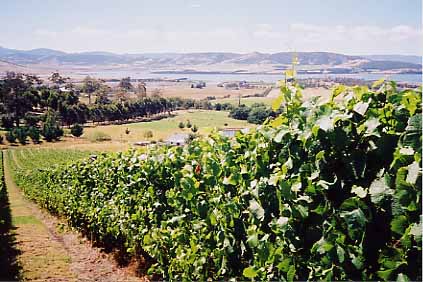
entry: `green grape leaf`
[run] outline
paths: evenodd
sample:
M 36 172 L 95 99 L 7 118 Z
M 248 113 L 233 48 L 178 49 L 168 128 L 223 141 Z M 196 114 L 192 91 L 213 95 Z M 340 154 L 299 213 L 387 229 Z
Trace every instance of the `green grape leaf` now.
M 255 278 L 258 274 L 258 273 L 255 269 L 255 268 L 251 266 L 246 268 L 243 271 L 243 273 L 244 277 L 251 278 Z

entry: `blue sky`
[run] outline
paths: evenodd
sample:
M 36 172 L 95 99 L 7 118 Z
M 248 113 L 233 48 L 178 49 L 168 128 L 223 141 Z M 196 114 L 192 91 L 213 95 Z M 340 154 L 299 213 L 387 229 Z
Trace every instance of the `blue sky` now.
M 330 51 L 351 54 L 423 54 L 422 9 L 421 0 L 281 0 L 186 0 L 118 0 L 72 0 L 7 0 L 0 7 L 0 46 L 19 49 L 50 48 L 73 52 L 101 50 L 122 53 L 165 52 L 193 52 L 216 51 L 240 52 L 317 51 Z

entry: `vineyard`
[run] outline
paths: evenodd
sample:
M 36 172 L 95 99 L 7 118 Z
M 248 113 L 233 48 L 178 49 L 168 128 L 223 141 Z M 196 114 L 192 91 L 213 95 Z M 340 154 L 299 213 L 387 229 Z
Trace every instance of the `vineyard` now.
M 132 257 L 144 257 L 150 266 L 148 272 L 172 280 L 242 279 L 269 280 L 421 280 L 421 242 L 422 128 L 421 89 L 398 91 L 394 83 L 377 82 L 372 88 L 340 86 L 334 90 L 331 101 L 320 102 L 317 98 L 303 103 L 299 87 L 283 86 L 281 96 L 272 104 L 275 110 L 281 106 L 284 113 L 248 134 L 239 134 L 232 140 L 215 133 L 206 138 L 198 139 L 184 147 L 158 147 L 145 153 L 135 151 L 91 156 L 86 152 L 32 149 L 7 151 L 16 182 L 28 197 L 49 211 L 67 219 L 70 224 L 106 248 L 117 249 Z

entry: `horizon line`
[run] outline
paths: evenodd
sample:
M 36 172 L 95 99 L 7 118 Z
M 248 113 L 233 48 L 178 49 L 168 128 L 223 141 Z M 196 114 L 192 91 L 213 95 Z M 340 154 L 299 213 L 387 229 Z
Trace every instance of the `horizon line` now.
M 391 53 L 361 53 L 359 54 L 343 53 L 331 51 L 294 51 L 287 51 L 267 52 L 255 51 L 245 52 L 223 51 L 194 51 L 184 52 L 174 51 L 142 52 L 139 53 L 135 52 L 122 53 L 118 52 L 110 51 L 95 50 L 89 51 L 66 51 L 45 47 L 41 47 L 29 49 L 24 49 L 10 48 L 0 45 L 0 48 L 19 51 L 25 52 L 37 50 L 48 50 L 70 54 L 98 53 L 109 53 L 115 55 L 132 55 L 155 54 L 193 54 L 216 53 L 224 53 L 244 55 L 256 53 L 261 54 L 266 54 L 289 53 L 324 53 L 337 54 L 351 56 L 374 56 L 372 55 L 381 56 L 412 56 L 423 57 L 423 54 L 413 54 Z

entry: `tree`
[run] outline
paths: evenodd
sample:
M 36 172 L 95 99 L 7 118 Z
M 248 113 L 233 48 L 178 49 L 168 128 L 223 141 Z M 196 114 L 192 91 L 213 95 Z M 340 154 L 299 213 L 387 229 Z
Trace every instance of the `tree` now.
M 48 78 L 56 87 L 60 87 L 61 85 L 66 83 L 70 78 L 68 76 L 67 78 L 63 77 L 58 73 L 60 72 L 53 72 L 49 78 Z
M 64 124 L 69 126 L 73 124 L 78 123 L 82 124 L 86 122 L 88 113 L 89 111 L 86 105 L 85 104 L 69 105 L 65 103 L 61 107 L 60 111 L 60 115 Z
M 145 98 L 147 96 L 146 91 L 146 87 L 144 83 L 138 83 L 137 88 L 137 95 L 139 99 Z
M 110 92 L 111 88 L 107 85 L 105 84 L 103 80 L 98 80 L 99 84 L 99 87 L 97 91 L 96 92 L 96 97 L 95 104 L 110 104 L 111 102 L 111 101 L 108 97 L 108 93 Z
M 89 100 L 88 104 L 91 104 L 91 98 L 92 94 L 98 91 L 101 87 L 101 83 L 96 79 L 89 76 L 86 76 L 83 81 L 83 84 L 82 89 L 84 93 L 88 94 L 88 98 Z
M 36 142 L 36 144 L 40 142 L 40 132 L 38 128 L 34 127 L 30 127 L 28 130 L 28 135 L 35 144 Z
M 32 127 L 37 125 L 40 120 L 40 117 L 31 113 L 27 113 L 24 117 L 25 124 L 28 126 Z
M 14 128 L 13 130 L 16 137 L 21 144 L 24 145 L 26 144 L 26 142 L 28 135 L 27 129 L 23 127 L 18 127 L 20 128 Z
M 38 104 L 39 100 L 39 96 L 38 92 L 34 87 L 34 77 L 12 72 L 7 72 L 5 77 L 0 83 L 0 103 L 2 106 L 1 108 L 6 117 L 13 119 L 17 127 L 19 127 L 21 119 Z
M 189 121 L 191 120 L 187 120 L 186 126 L 187 128 L 191 128 L 192 126 L 191 122 Z
M 7 116 L 3 116 L 1 120 L 2 127 L 6 129 L 9 129 L 13 127 L 14 123 L 12 118 Z
M 5 136 L 7 141 L 10 143 L 15 143 L 16 141 L 16 136 L 14 131 L 12 130 L 7 132 L 6 132 Z
M 252 107 L 248 117 L 247 120 L 250 123 L 258 124 L 262 124 L 266 119 L 272 115 L 272 110 L 269 108 L 263 105 L 264 106 L 260 106 Z
M 82 136 L 84 130 L 82 125 L 81 125 L 77 123 L 78 124 L 74 124 L 71 128 L 71 134 L 76 137 L 78 137 Z
M 193 125 L 193 127 L 191 129 L 192 132 L 195 133 L 199 130 L 198 129 L 197 125 Z
M 46 115 L 45 121 L 43 124 L 42 132 L 41 133 L 48 142 L 50 142 L 54 140 L 58 140 L 62 135 L 63 137 L 63 130 L 60 126 L 60 122 L 58 120 L 58 116 L 56 112 L 52 111 L 48 111 Z
M 116 97 L 119 101 L 121 103 L 127 101 L 128 101 L 129 97 L 128 98 L 128 93 L 125 91 L 118 91 L 120 92 L 116 93 Z
M 185 128 L 185 124 L 181 121 L 178 125 L 179 128 L 181 129 Z
M 235 119 L 242 120 L 247 120 L 251 109 L 245 106 L 246 105 L 242 105 L 236 108 L 232 109 L 229 115 L 231 117 Z
M 133 89 L 133 85 L 131 83 L 131 78 L 129 77 L 125 77 L 124 79 L 123 77 L 119 83 L 119 88 L 123 90 L 124 91 L 129 91 Z

